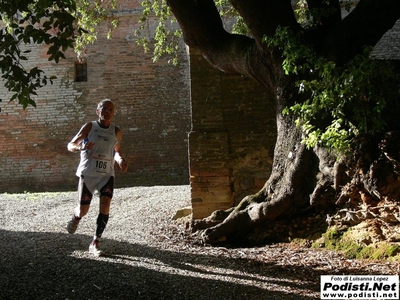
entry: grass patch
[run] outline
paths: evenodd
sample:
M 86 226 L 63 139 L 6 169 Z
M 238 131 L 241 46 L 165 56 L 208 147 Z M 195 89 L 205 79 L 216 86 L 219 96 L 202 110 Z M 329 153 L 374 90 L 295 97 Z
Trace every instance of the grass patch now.
M 389 259 L 395 261 L 400 261 L 400 244 L 396 243 L 382 242 L 366 245 L 355 240 L 353 232 L 350 230 L 342 231 L 335 228 L 331 228 L 323 234 L 321 239 L 312 244 L 312 248 L 325 248 L 325 249 L 343 252 L 348 258 L 365 259 L 376 259 L 374 260 Z

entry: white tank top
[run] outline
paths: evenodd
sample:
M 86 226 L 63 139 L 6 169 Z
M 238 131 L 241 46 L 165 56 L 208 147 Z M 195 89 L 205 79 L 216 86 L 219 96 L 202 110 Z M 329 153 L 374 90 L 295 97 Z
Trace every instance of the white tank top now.
M 95 142 L 94 146 L 92 150 L 81 151 L 80 155 L 81 159 L 76 174 L 78 177 L 85 176 L 115 176 L 114 166 L 115 160 L 114 161 L 115 147 L 118 142 L 115 131 L 115 125 L 111 124 L 108 128 L 102 128 L 96 121 L 92 121 L 92 128 L 87 138 L 82 143 Z

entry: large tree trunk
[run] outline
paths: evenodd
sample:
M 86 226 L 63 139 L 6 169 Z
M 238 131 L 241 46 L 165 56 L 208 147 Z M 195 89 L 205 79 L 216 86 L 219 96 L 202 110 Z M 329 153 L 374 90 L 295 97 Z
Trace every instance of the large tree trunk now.
M 309 203 L 309 196 L 312 192 L 316 183 L 316 176 L 318 172 L 318 168 L 317 158 L 313 151 L 308 150 L 301 142 L 302 137 L 299 129 L 290 118 L 288 119 L 281 117 L 278 123 L 278 128 L 277 141 L 274 156 L 273 170 L 270 177 L 261 190 L 256 194 L 245 197 L 237 207 L 229 215 L 223 222 L 205 231 L 203 237 L 207 243 L 212 243 L 227 239 L 230 240 L 241 241 L 245 240 L 248 235 L 249 230 L 262 223 L 268 220 L 273 220 L 277 217 L 282 215 L 289 216 L 293 214 L 298 210 L 304 209 Z
M 277 137 L 272 174 L 261 190 L 257 194 L 245 197 L 239 205 L 227 214 L 221 213 L 217 225 L 204 231 L 203 236 L 205 241 L 211 243 L 226 239 L 235 240 L 244 240 L 251 229 L 270 220 L 285 216 L 290 216 L 311 206 L 329 208 L 336 204 L 344 203 L 364 193 L 377 200 L 377 195 L 382 193 L 382 186 L 376 176 L 378 172 L 374 169 L 385 170 L 382 177 L 397 184 L 391 193 L 399 195 L 398 182 L 394 179 L 397 175 L 396 163 L 389 160 L 383 153 L 376 151 L 366 159 L 362 151 L 347 161 L 339 162 L 324 149 L 318 148 L 309 151 L 302 143 L 302 133 L 292 116 L 282 115 L 282 110 L 297 101 L 301 101 L 294 87 L 294 81 L 282 71 L 282 52 L 278 49 L 270 49 L 261 41 L 265 35 L 272 36 L 278 26 L 289 26 L 294 33 L 301 29 L 295 18 L 290 0 L 231 0 L 232 5 L 237 9 L 251 31 L 252 37 L 228 34 L 224 29 L 219 15 L 212 0 L 167 0 L 183 31 L 186 44 L 198 50 L 214 66 L 225 72 L 242 74 L 258 81 L 266 88 L 276 94 Z M 318 53 L 340 64 L 345 63 L 356 54 L 361 52 L 365 45 L 375 45 L 384 33 L 391 28 L 400 16 L 400 0 L 361 0 L 356 9 L 345 19 L 341 20 L 340 11 L 319 21 L 319 28 L 305 37 Z M 339 9 L 339 1 L 309 0 L 310 7 L 326 9 L 325 4 Z M 381 163 L 376 163 L 381 156 Z

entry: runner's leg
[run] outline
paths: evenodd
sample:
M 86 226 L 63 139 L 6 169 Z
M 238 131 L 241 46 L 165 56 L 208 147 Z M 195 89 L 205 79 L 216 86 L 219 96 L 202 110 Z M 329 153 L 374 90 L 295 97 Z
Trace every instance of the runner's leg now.
M 100 190 L 100 201 L 99 214 L 97 220 L 97 225 L 95 238 L 99 239 L 104 231 L 108 221 L 110 209 L 111 200 L 113 195 L 114 185 L 114 177 L 110 177 L 109 179 Z
M 102 235 L 107 224 L 109 217 L 109 213 L 111 201 L 113 195 L 114 183 L 114 177 L 110 177 L 108 181 L 101 183 L 102 187 L 99 191 L 100 195 L 99 210 L 99 214 L 97 220 L 97 225 L 95 234 L 93 240 L 89 246 L 89 252 L 96 256 L 102 255 L 102 252 L 99 247 L 99 242 Z
M 78 203 L 75 210 L 75 217 L 80 218 L 84 217 L 88 212 L 90 207 L 91 202 L 93 195 L 94 188 L 90 189 L 90 185 L 88 188 L 88 183 L 89 185 L 90 181 L 86 183 L 85 179 L 82 176 L 79 181 L 78 194 Z
M 93 193 L 87 186 L 87 185 L 83 177 L 79 179 L 78 192 L 78 202 L 75 209 L 74 210 L 74 215 L 73 215 L 71 220 L 67 223 L 67 228 L 66 226 L 67 231 L 71 234 L 75 233 L 76 230 L 82 217 L 86 215 L 89 209 Z

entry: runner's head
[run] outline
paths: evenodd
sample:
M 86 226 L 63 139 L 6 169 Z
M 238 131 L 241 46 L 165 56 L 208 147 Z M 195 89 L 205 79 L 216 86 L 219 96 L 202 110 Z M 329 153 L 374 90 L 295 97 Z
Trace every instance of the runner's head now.
M 113 102 L 109 99 L 104 99 L 99 102 L 97 106 L 96 113 L 98 116 L 101 123 L 105 122 L 106 123 L 111 122 L 111 121 L 114 116 L 114 110 L 115 108 Z

